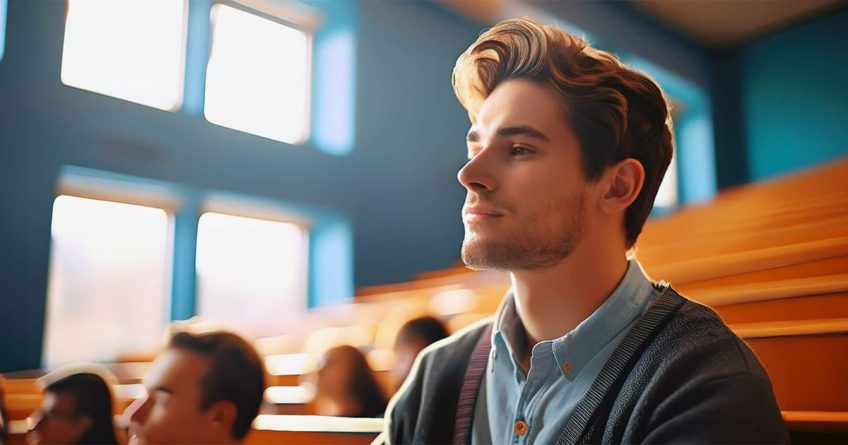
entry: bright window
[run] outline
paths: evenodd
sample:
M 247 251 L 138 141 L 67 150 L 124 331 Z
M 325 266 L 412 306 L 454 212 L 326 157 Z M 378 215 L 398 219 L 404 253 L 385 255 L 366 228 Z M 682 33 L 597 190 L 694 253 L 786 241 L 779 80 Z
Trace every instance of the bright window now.
M 7 0 L 0 0 L 0 60 L 2 60 L 4 55 L 5 45 L 6 24 L 7 4 Z
M 197 312 L 204 320 L 255 336 L 277 334 L 290 321 L 294 320 L 306 310 L 306 293 L 307 239 L 303 229 L 295 224 L 207 212 L 199 218 L 196 265 L 197 271 Z
M 62 60 L 61 79 L 64 84 L 169 111 L 178 108 L 182 100 L 183 71 L 187 8 L 186 2 L 178 0 L 69 0 Z
M 308 136 L 310 85 L 310 38 L 304 32 L 235 8 L 216 4 L 212 12 L 213 40 L 206 81 L 205 116 L 209 121 L 219 125 L 287 143 L 302 143 Z
M 678 189 L 677 156 L 673 155 L 671 162 L 660 185 L 655 199 L 654 206 L 661 208 L 668 208 L 675 207 L 679 202 Z
M 169 302 L 170 280 L 169 216 L 163 209 L 63 195 L 56 198 L 53 209 L 51 254 L 43 364 L 50 367 L 74 361 L 111 361 L 127 354 L 144 354 L 154 352 L 161 346 L 165 333 Z

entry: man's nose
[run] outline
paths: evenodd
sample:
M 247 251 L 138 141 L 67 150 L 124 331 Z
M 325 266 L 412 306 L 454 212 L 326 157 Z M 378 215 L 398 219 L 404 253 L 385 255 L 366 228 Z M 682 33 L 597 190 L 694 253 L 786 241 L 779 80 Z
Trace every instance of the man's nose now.
M 497 186 L 497 182 L 493 170 L 491 154 L 483 150 L 468 161 L 459 171 L 457 175 L 458 182 L 470 192 L 482 192 L 495 190 Z
M 133 422 L 140 423 L 144 423 L 146 419 L 149 410 L 148 397 L 142 397 L 135 400 L 124 410 L 123 417 L 127 423 Z
M 45 417 L 40 410 L 33 413 L 30 417 L 29 422 L 30 428 L 28 428 L 32 431 L 40 430 L 44 425 L 44 421 Z

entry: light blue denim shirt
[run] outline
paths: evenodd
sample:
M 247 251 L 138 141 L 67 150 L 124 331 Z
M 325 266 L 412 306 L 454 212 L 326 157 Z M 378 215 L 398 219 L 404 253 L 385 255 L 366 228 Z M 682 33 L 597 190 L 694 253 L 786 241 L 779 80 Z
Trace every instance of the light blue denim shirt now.
M 512 293 L 508 295 L 497 314 L 492 335 L 492 349 L 477 401 L 472 429 L 472 444 L 516 444 L 555 443 L 568 418 L 600 372 L 605 363 L 637 318 L 645 311 L 656 295 L 655 289 L 636 260 L 631 260 L 624 277 L 613 293 L 588 317 L 573 330 L 562 337 L 537 343 L 532 350 L 529 373 L 525 374 L 510 342 L 523 341 L 523 325 L 517 314 Z M 526 429 L 523 435 L 517 434 L 515 426 L 518 421 L 524 422 Z

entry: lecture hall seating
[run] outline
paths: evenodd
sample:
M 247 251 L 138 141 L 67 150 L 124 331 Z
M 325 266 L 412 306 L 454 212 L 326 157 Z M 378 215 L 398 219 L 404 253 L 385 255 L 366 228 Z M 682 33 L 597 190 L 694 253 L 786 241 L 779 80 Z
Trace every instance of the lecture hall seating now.
M 843 159 L 808 171 L 723 191 L 712 201 L 683 208 L 667 216 L 649 220 L 639 242 L 636 254 L 651 277 L 667 280 L 688 297 L 714 308 L 740 337 L 749 343 L 769 371 L 783 415 L 796 443 L 848 443 L 848 379 L 843 378 L 848 365 L 848 257 L 848 160 Z M 258 347 L 270 363 L 287 363 L 314 354 L 329 343 L 345 340 L 373 348 L 372 356 L 390 349 L 398 328 L 407 318 L 430 313 L 445 319 L 453 330 L 492 314 L 509 283 L 506 275 L 496 272 L 469 272 L 460 266 L 446 270 L 429 272 L 410 282 L 361 289 L 355 303 L 314 311 L 287 335 L 257 341 Z M 309 405 L 278 400 L 265 411 L 284 414 L 265 414 L 257 421 L 247 443 L 368 443 L 376 434 L 379 421 L 372 419 L 332 419 L 310 416 Z M 34 380 L 39 371 L 8 374 L 7 402 L 12 419 L 21 420 L 41 402 Z M 296 386 L 309 366 L 273 366 L 271 385 Z M 122 384 L 137 383 L 144 369 L 144 363 L 115 365 Z M 129 386 L 122 404 L 132 399 Z M 377 368 L 388 368 L 388 364 L 379 362 Z

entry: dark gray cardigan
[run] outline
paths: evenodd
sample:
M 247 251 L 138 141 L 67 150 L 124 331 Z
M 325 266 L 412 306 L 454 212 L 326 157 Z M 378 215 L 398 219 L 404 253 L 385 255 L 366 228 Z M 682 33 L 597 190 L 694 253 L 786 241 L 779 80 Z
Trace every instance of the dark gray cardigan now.
M 788 443 L 788 436 L 767 374 L 748 346 L 730 331 L 713 310 L 683 298 L 668 287 L 658 289 L 659 295 L 631 329 L 605 365 L 598 377 L 561 430 L 559 444 L 579 443 Z M 489 332 L 486 324 L 468 330 L 430 348 L 422 354 L 412 375 L 392 401 L 386 417 L 386 429 L 378 440 L 393 443 L 452 443 L 459 394 L 464 382 L 469 359 L 482 333 Z

